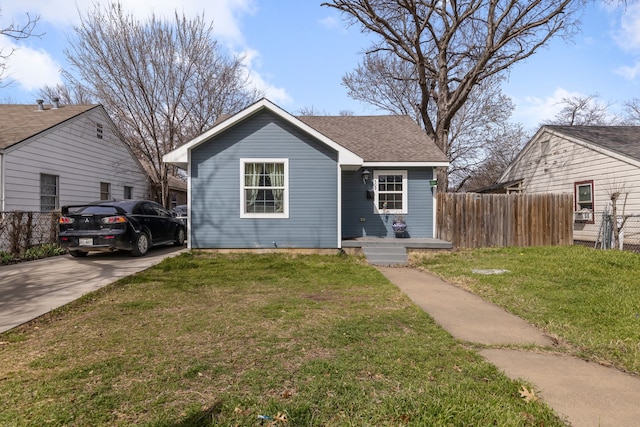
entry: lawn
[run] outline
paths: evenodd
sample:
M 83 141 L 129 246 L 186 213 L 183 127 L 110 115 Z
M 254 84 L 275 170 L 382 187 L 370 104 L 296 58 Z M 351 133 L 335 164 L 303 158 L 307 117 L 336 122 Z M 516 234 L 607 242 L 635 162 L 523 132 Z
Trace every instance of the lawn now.
M 434 254 L 413 258 L 414 264 L 437 274 L 451 282 L 457 283 L 494 302 L 558 338 L 566 344 L 567 351 L 584 358 L 614 365 L 629 372 L 640 374 L 640 254 L 617 251 L 605 251 L 579 246 L 547 247 L 486 249 Z M 474 273 L 473 270 L 502 270 L 509 270 L 502 274 L 485 275 Z
M 520 397 L 521 382 L 508 379 L 470 349 L 453 339 L 371 266 L 352 256 L 223 255 L 187 253 L 95 292 L 39 320 L 0 335 L 0 425 L 5 426 L 243 426 L 266 425 L 311 426 L 460 426 L 479 425 L 520 426 L 560 426 L 564 423 L 540 401 L 528 401 Z

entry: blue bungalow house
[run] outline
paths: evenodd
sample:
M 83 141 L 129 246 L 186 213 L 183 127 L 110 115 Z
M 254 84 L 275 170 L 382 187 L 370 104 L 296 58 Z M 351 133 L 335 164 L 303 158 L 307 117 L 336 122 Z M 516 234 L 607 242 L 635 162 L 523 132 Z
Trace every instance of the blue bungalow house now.
M 188 170 L 188 216 L 190 248 L 342 248 L 342 240 L 363 237 L 397 238 L 392 226 L 394 219 L 403 219 L 408 227 L 402 237 L 434 238 L 435 216 L 435 168 L 448 166 L 448 159 L 418 125 L 406 116 L 293 116 L 265 98 L 220 122 L 208 131 L 164 156 L 164 161 Z

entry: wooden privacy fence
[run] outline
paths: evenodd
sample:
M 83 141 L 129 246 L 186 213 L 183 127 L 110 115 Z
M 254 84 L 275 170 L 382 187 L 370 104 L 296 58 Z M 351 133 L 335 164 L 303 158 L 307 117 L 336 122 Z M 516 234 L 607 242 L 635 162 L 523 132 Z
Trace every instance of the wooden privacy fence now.
M 503 247 L 512 246 L 573 245 L 573 194 L 511 194 L 439 193 L 437 197 L 437 238 L 451 242 L 454 248 Z

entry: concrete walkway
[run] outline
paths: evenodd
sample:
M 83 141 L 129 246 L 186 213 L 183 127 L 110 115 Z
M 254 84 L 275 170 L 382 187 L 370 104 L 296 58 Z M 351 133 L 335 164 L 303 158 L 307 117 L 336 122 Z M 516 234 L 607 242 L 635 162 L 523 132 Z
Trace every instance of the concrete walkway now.
M 640 426 L 640 378 L 622 372 L 616 369 L 568 356 L 555 354 L 551 348 L 555 343 L 540 331 L 521 319 L 471 293 L 444 281 L 429 273 L 410 268 L 377 267 L 379 271 L 429 314 L 435 321 L 456 338 L 467 342 L 496 347 L 478 350 L 480 354 L 510 377 L 514 379 L 524 379 L 536 385 L 536 393 L 562 417 L 575 427 Z M 500 348 L 506 345 L 524 346 L 531 345 L 539 346 L 534 350 Z
M 0 266 L 0 333 L 27 322 L 79 298 L 85 294 L 96 290 L 117 280 L 148 268 L 160 262 L 167 257 L 179 254 L 186 249 L 169 246 L 152 248 L 146 256 L 135 258 L 124 252 L 106 253 L 92 253 L 84 258 L 76 258 L 66 255 L 10 265 Z

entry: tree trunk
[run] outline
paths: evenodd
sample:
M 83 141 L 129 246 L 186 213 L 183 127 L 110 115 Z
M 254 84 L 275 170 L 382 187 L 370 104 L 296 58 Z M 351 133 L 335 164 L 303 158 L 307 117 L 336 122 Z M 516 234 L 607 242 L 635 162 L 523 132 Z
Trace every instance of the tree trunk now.
M 621 249 L 619 242 L 619 236 L 620 230 L 618 226 L 617 213 L 617 201 L 619 197 L 620 193 L 616 192 L 611 195 L 612 209 L 612 218 L 613 240 L 613 249 Z

